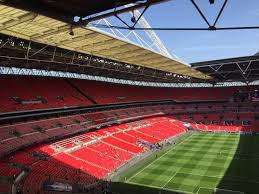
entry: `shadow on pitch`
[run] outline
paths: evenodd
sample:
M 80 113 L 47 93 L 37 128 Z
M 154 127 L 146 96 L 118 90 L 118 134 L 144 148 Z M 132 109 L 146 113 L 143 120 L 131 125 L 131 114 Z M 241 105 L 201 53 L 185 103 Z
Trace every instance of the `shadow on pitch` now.
M 179 194 L 179 192 L 178 192 L 163 190 L 155 188 L 148 187 L 144 186 L 137 185 L 121 182 L 113 182 L 112 185 L 112 189 L 117 192 L 115 193 L 126 194 Z
M 229 193 L 238 194 L 242 193 L 251 194 L 259 194 L 259 135 L 253 134 L 248 134 L 246 135 L 240 135 L 239 142 L 236 151 L 234 155 L 232 154 L 233 159 L 231 161 L 226 171 L 224 176 L 219 183 L 217 188 L 223 189 L 216 193 Z M 231 157 L 231 154 L 228 154 L 227 157 Z

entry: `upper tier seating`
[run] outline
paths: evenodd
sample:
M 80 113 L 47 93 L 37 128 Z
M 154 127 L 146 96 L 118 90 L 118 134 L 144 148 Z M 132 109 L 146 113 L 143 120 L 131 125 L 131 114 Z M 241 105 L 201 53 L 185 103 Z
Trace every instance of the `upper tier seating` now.
M 236 91 L 241 88 L 244 91 L 252 91 L 255 87 L 238 87 L 216 88 L 157 88 L 147 87 L 133 86 L 118 84 L 109 83 L 93 81 L 79 80 L 72 80 L 73 84 L 77 86 L 80 90 L 84 92 L 93 98 L 97 103 L 102 104 L 112 103 L 127 102 L 141 101 L 160 100 L 166 100 L 171 99 L 181 101 L 193 101 L 216 100 L 233 100 L 233 96 Z
M 92 103 L 70 86 L 62 79 L 58 78 L 41 77 L 23 76 L 0 76 L 0 89 L 1 93 L 0 98 L 0 112 L 10 112 L 28 110 L 40 109 L 53 108 L 74 106 L 91 105 Z
M 252 91 L 256 88 L 255 86 L 245 87 L 211 88 L 158 88 L 134 86 L 101 82 L 85 80 L 67 80 L 74 85 L 69 84 L 63 79 L 59 78 L 24 76 L 0 76 L 0 91 L 2 91 L 0 98 L 0 112 L 11 112 L 28 110 L 54 108 L 64 107 L 93 105 L 93 100 L 99 104 L 103 104 L 127 102 L 141 101 L 160 100 L 166 100 L 170 99 L 180 101 L 193 101 L 216 100 L 235 100 L 234 96 L 237 92 L 237 90 L 241 90 L 245 92 Z

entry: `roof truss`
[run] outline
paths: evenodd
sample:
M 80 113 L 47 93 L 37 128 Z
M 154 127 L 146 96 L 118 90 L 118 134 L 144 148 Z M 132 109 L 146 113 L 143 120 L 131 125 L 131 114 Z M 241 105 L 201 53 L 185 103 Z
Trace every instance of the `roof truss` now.
M 173 72 L 186 76 L 193 77 L 200 79 L 209 79 L 210 77 L 203 73 L 192 69 L 176 59 L 172 59 L 145 48 L 124 40 L 115 38 L 110 35 L 90 29 L 77 26 L 75 27 L 67 23 L 44 16 L 30 12 L 2 5 L 0 5 L 0 25 L 4 26 L 0 31 L 1 33 L 48 45 L 69 50 L 71 52 L 75 51 L 84 54 L 93 55 L 111 60 L 115 60 L 120 62 L 147 68 L 155 68 L 156 70 L 163 71 L 168 73 Z M 154 64 L 154 60 L 158 60 L 158 64 Z M 2 13 L 5 17 L 1 17 Z
M 214 77 L 215 80 L 220 81 L 235 81 L 250 82 L 259 79 L 259 56 L 249 56 L 245 57 L 240 57 L 228 59 L 217 60 L 213 61 L 209 61 L 197 63 L 192 64 L 192 67 L 210 75 L 210 76 Z

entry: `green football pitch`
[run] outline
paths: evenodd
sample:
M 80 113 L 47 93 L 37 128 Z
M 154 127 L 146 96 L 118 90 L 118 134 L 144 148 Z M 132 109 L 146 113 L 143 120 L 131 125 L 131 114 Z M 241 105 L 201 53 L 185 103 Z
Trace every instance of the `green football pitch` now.
M 129 193 L 151 194 L 156 193 L 166 194 L 171 193 L 195 193 L 200 194 L 215 193 L 234 194 L 238 193 L 255 194 L 259 194 L 259 135 L 253 135 L 226 134 L 212 133 L 198 133 L 193 133 L 177 144 L 166 149 L 166 151 L 158 153 L 156 158 L 154 153 L 147 159 L 142 161 L 124 173 L 113 184 L 113 188 L 115 192 L 128 194 Z M 149 160 L 151 156 L 153 159 Z

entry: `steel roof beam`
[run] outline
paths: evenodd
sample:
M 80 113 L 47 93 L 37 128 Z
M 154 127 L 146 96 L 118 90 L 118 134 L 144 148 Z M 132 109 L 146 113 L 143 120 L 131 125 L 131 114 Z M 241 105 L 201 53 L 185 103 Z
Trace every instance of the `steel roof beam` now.
M 119 10 L 116 10 L 106 13 L 96 16 L 91 17 L 76 23 L 76 25 L 82 26 L 86 26 L 89 22 L 97 21 L 98 20 L 112 16 L 114 16 L 128 12 L 133 11 L 131 10 L 141 9 L 141 8 L 153 5 L 163 3 L 161 2 L 166 2 L 169 0 L 148 0 L 145 2 L 141 2 L 137 4 L 133 4 L 135 5 L 129 7 L 125 7 Z

